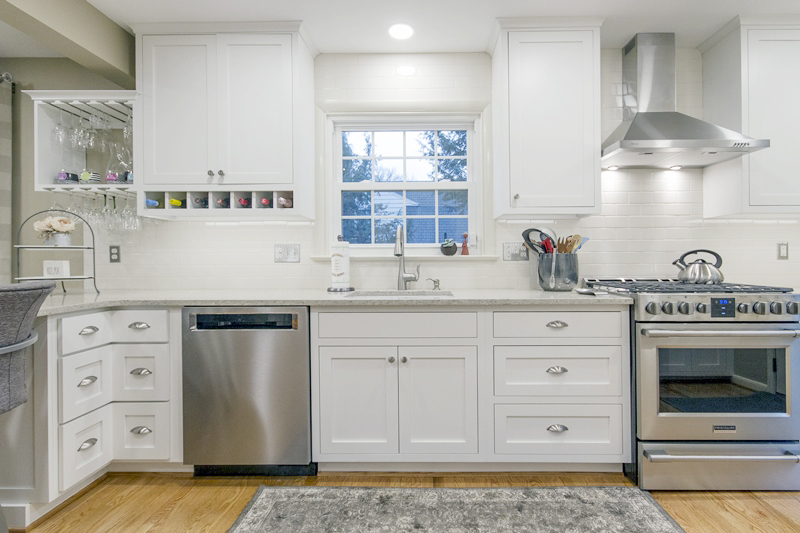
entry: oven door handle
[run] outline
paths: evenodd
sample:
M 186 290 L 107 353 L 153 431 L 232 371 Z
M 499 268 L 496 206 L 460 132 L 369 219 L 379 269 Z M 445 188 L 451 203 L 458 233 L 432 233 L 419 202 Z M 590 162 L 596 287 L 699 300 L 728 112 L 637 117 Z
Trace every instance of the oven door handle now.
M 643 454 L 649 461 L 654 463 L 663 462 L 691 462 L 714 461 L 766 461 L 787 462 L 800 463 L 800 457 L 789 451 L 784 451 L 783 455 L 672 455 L 663 450 L 644 450 Z
M 656 329 L 642 329 L 642 334 L 647 337 L 719 337 L 786 337 L 795 338 L 800 336 L 800 330 L 788 329 L 750 330 L 745 329 L 735 330 L 678 330 Z

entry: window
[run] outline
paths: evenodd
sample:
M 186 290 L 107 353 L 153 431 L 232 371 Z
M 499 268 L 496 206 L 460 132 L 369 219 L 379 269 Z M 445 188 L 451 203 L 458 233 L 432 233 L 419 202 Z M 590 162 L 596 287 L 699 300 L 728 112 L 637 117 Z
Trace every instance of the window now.
M 337 144 L 335 158 L 340 163 L 334 191 L 335 202 L 334 231 L 353 245 L 360 245 L 364 248 L 394 244 L 397 227 L 403 225 L 407 244 L 412 247 L 435 249 L 448 238 L 461 242 L 465 233 L 474 235 L 476 226 L 477 189 L 472 154 L 477 152 L 473 147 L 474 119 L 457 125 L 435 126 L 430 124 L 382 125 L 339 125 L 333 134 Z

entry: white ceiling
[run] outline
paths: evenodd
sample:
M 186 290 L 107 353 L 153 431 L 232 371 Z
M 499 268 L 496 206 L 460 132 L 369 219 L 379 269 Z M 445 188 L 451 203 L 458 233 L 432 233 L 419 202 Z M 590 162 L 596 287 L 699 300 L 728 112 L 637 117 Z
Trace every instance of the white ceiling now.
M 605 18 L 602 30 L 602 48 L 620 48 L 637 32 L 675 32 L 677 46 L 694 48 L 737 15 L 800 15 L 800 0 L 445 0 L 100 0 L 86 0 L 127 30 L 134 23 L 165 22 L 262 21 L 301 20 L 307 32 L 321 53 L 405 53 L 428 52 L 473 52 L 486 50 L 495 18 L 502 17 L 592 16 Z M 36 57 L 57 55 L 4 24 L 0 23 L 0 57 Z M 416 29 L 415 35 L 407 41 L 396 41 L 387 36 L 386 29 L 393 22 L 407 22 Z

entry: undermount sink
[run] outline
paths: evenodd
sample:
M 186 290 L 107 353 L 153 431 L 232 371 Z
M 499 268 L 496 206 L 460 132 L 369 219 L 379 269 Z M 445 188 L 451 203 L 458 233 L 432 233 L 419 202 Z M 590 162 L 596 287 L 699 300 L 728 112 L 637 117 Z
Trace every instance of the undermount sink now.
M 434 290 L 358 290 L 345 297 L 352 298 L 390 299 L 408 299 L 427 298 L 431 299 L 453 297 L 452 291 Z

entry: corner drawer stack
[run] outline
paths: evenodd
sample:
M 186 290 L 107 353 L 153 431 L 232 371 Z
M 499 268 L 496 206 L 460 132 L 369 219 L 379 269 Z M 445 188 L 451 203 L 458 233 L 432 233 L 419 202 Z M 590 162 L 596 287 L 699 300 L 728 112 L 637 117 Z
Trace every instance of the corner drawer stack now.
M 624 462 L 629 460 L 630 423 L 628 321 L 626 313 L 616 310 L 581 311 L 561 310 L 531 311 L 498 311 L 493 312 L 493 378 L 494 458 L 507 461 Z
M 59 490 L 63 491 L 114 460 L 161 460 L 169 458 L 169 338 L 167 310 L 120 310 L 98 312 L 64 317 L 58 320 L 58 356 Z

